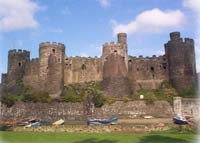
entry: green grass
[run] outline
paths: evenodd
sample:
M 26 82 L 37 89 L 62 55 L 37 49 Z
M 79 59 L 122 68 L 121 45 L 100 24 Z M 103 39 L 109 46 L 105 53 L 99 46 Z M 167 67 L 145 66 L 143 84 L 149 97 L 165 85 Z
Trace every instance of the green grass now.
M 6 131 L 4 132 L 0 132 L 1 138 L 1 143 L 192 143 L 196 141 L 197 139 L 197 135 L 193 134 L 188 134 L 168 132 L 155 133 L 143 134 L 121 134 L 117 133 L 97 134 L 75 133 L 57 132 L 12 132 Z

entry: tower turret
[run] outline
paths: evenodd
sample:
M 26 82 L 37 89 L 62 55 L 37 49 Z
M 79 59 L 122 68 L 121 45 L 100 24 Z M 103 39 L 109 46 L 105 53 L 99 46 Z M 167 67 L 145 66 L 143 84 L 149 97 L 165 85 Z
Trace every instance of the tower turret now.
M 194 43 L 192 39 L 190 39 L 186 38 L 184 42 L 182 38 L 180 38 L 180 33 L 178 32 L 172 32 L 174 33 L 170 33 L 170 41 L 167 41 L 169 42 L 165 44 L 165 49 L 166 57 L 168 58 L 169 72 L 169 80 L 172 86 L 176 88 L 179 93 L 180 93 L 185 89 L 186 89 L 190 86 L 192 86 L 196 84 L 196 73 L 195 60 L 194 47 Z
M 54 43 L 47 42 L 45 43 L 41 43 L 39 46 L 39 63 L 40 67 L 39 72 L 39 76 L 41 87 L 42 90 L 46 91 L 53 97 L 58 97 L 60 94 L 64 85 L 64 64 L 65 52 L 65 48 L 64 44 L 58 43 L 52 42 Z
M 8 53 L 8 71 L 7 82 L 19 80 L 23 80 L 22 79 L 25 73 L 26 69 L 27 69 L 30 62 L 30 52 L 25 50 L 20 50 L 22 49 L 17 50 L 13 49 L 15 50 L 10 50 Z
M 117 36 L 118 39 L 118 43 L 123 44 L 127 44 L 127 34 L 125 33 L 118 33 Z

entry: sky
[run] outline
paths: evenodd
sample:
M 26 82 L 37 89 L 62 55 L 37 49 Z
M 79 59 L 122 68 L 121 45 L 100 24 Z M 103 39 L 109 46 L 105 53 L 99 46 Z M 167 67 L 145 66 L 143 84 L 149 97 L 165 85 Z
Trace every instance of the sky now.
M 51 0 L 0 0 L 0 73 L 7 73 L 7 59 L 8 51 L 12 49 L 19 49 L 30 50 L 32 59 L 38 57 L 39 51 L 39 44 L 46 41 L 63 43 L 66 47 L 66 56 L 90 56 L 92 57 L 101 55 L 102 45 L 106 42 L 116 41 L 116 34 L 119 32 L 126 32 L 128 35 L 128 48 L 129 55 L 135 56 L 144 55 L 142 56 L 163 55 L 164 53 L 164 45 L 169 39 L 169 33 L 175 31 L 181 32 L 181 37 L 185 38 L 186 37 L 193 38 L 195 41 L 197 71 L 200 72 L 200 6 L 200 0 Z

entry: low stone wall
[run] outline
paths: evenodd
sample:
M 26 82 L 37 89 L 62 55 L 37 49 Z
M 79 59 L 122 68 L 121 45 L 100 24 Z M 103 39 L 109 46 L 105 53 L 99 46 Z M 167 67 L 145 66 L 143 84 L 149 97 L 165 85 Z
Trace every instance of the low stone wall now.
M 67 120 L 71 121 L 76 120 L 84 120 L 83 105 L 84 104 L 76 103 L 49 103 L 51 104 L 45 103 L 23 103 L 19 102 L 9 108 L 4 105 L 1 104 L 1 111 L 0 115 L 1 119 L 23 119 L 32 118 L 41 119 L 49 121 L 53 121 L 57 120 L 61 118 L 67 121 Z
M 133 118 L 142 116 L 146 115 L 150 115 L 156 117 L 168 117 L 172 116 L 172 107 L 168 102 L 164 101 L 157 101 L 153 103 L 155 104 L 146 104 L 145 101 L 130 101 L 128 102 L 118 101 L 110 105 L 104 105 L 103 107 L 99 108 L 94 108 L 94 106 L 85 108 L 87 107 L 82 103 L 58 103 L 56 102 L 48 104 L 49 103 L 17 103 L 11 107 L 9 108 L 2 104 L 0 104 L 1 109 L 0 116 L 2 120 L 5 119 L 20 119 L 33 118 L 37 118 L 49 121 L 54 121 L 62 118 L 66 121 L 84 121 L 88 118 L 107 118 L 111 116 L 116 116 L 120 118 Z
M 200 119 L 200 99 L 196 98 L 187 98 L 175 97 L 174 100 L 174 114 L 177 115 L 187 116 L 191 116 L 195 118 Z
M 173 115 L 172 107 L 168 102 L 164 101 L 156 101 L 152 104 L 146 104 L 145 101 L 130 101 L 128 102 L 118 101 L 110 105 L 105 105 L 101 108 L 95 108 L 93 112 L 94 112 L 93 116 L 106 118 L 111 116 L 115 116 L 125 118 L 133 118 L 142 116 L 146 115 L 150 115 L 156 117 L 169 117 Z

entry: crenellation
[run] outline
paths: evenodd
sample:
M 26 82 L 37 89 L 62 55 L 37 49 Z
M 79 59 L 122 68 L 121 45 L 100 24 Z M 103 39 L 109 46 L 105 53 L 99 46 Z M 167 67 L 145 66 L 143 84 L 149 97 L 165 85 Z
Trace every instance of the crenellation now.
M 187 47 L 190 46 L 194 46 L 194 40 L 189 38 L 184 38 L 184 43 L 189 46 L 185 46 Z

